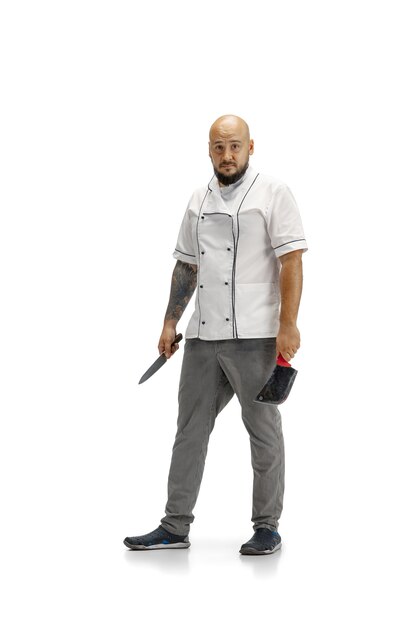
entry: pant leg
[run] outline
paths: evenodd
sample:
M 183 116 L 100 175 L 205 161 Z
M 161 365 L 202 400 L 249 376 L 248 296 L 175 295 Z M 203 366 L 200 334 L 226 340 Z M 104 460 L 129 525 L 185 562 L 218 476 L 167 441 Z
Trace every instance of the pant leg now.
M 216 353 L 216 341 L 205 341 L 198 339 L 189 339 L 185 344 L 178 396 L 179 408 L 176 437 L 174 443 L 168 481 L 168 498 L 165 510 L 165 516 L 161 520 L 161 525 L 169 531 L 179 535 L 187 535 L 194 518 L 192 512 L 197 499 L 203 474 L 209 438 L 218 414 L 227 404 L 234 395 L 233 390 L 217 360 Z
M 276 406 L 256 403 L 254 399 L 270 376 L 276 361 L 276 338 L 260 338 L 258 339 L 239 339 L 231 342 L 227 341 L 218 355 L 219 361 L 237 396 L 242 408 L 242 419 L 250 437 L 251 459 L 253 470 L 253 497 L 252 520 L 254 529 L 261 527 L 267 527 L 273 530 L 277 530 L 283 506 L 285 467 L 285 454 L 280 411 Z

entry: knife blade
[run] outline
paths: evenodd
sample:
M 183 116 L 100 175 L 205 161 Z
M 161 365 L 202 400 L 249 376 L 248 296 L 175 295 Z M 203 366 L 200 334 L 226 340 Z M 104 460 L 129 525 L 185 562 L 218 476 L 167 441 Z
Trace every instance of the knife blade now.
M 138 385 L 146 381 L 164 365 L 168 359 L 163 352 L 155 361 L 151 366 L 143 375 L 140 379 Z M 183 336 L 180 332 L 175 338 L 171 346 L 172 347 L 175 343 L 179 343 L 182 340 Z
M 284 358 L 281 354 L 279 354 L 276 363 L 275 367 L 270 377 L 262 389 L 255 398 L 255 402 L 277 405 L 282 404 L 287 399 L 293 385 L 297 372 Z

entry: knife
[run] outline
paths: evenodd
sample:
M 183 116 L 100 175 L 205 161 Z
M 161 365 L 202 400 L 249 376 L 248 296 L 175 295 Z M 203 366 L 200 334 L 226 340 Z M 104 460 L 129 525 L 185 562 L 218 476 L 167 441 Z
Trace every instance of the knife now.
M 255 398 L 255 402 L 278 405 L 283 403 L 287 399 L 292 387 L 297 374 L 297 371 L 284 358 L 280 353 L 276 361 L 276 365 L 270 377 L 262 389 Z
M 143 375 L 140 380 L 138 384 L 140 384 L 144 382 L 152 376 L 156 372 L 166 363 L 167 359 L 165 353 L 162 353 L 151 366 Z M 176 335 L 171 347 L 176 343 L 178 343 L 182 340 L 183 336 L 180 332 L 178 335 Z

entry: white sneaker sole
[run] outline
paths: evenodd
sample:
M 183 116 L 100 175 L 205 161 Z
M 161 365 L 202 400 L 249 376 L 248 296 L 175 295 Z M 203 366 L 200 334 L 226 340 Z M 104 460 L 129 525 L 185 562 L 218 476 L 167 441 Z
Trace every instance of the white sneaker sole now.
M 182 549 L 190 547 L 191 543 L 189 542 L 183 542 L 171 544 L 157 544 L 149 546 L 131 544 L 125 540 L 124 543 L 127 547 L 133 550 L 147 550 L 170 549 Z

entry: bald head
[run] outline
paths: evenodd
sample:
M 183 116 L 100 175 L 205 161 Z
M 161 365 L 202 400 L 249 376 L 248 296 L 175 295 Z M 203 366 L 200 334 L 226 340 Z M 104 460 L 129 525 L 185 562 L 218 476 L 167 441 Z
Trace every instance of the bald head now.
M 209 134 L 209 155 L 212 162 L 215 174 L 221 186 L 232 184 L 242 178 L 248 168 L 249 162 L 249 156 L 253 154 L 254 147 L 254 143 L 250 136 L 248 124 L 240 117 L 233 115 L 223 115 L 216 120 L 211 126 Z
M 237 116 L 228 114 L 230 115 L 224 115 L 215 120 L 215 121 L 210 128 L 209 137 L 210 141 L 212 141 L 212 138 L 218 134 L 226 134 L 232 132 L 236 132 L 244 138 L 249 142 L 250 138 L 250 133 L 248 125 L 243 119 Z

